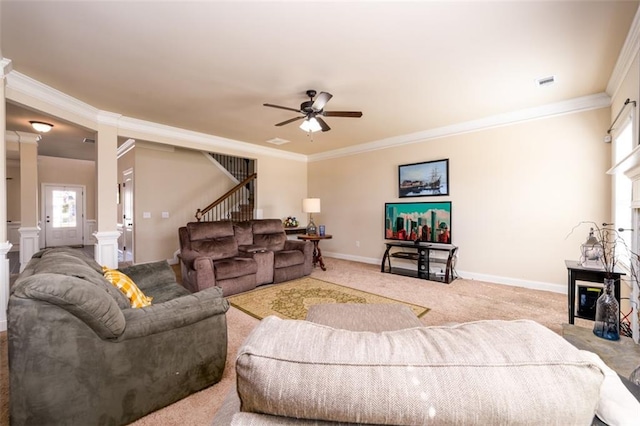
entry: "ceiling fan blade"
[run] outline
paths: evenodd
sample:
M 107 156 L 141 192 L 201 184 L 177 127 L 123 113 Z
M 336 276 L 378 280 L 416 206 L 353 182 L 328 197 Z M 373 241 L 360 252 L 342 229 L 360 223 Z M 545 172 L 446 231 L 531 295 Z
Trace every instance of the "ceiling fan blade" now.
M 300 116 L 300 117 L 293 118 L 279 123 L 275 124 L 275 126 L 282 126 L 298 120 L 300 120 L 305 118 L 304 116 Z
M 281 106 L 267 103 L 264 103 L 263 106 L 264 106 L 281 109 L 297 112 L 301 112 L 299 111 L 301 110 L 288 107 Z
M 321 92 L 316 98 L 313 104 L 312 105 L 312 109 L 315 111 L 321 111 L 329 100 L 333 97 L 332 96 L 331 94 L 327 92 Z
M 319 124 L 320 124 L 322 132 L 325 132 L 331 130 L 331 129 L 327 124 L 321 117 L 317 116 L 315 117 Z
M 322 115 L 328 117 L 350 117 L 357 118 L 362 117 L 362 112 L 358 111 L 323 111 Z

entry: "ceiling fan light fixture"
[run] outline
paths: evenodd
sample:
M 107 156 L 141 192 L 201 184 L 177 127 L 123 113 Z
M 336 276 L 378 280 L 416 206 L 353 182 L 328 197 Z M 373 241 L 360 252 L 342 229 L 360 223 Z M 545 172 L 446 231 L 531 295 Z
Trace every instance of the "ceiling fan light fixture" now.
M 35 130 L 41 133 L 46 133 L 50 131 L 54 126 L 51 124 L 43 122 L 37 121 L 29 121 L 31 125 L 34 129 Z
M 322 128 L 320 124 L 315 117 L 310 117 L 312 118 L 305 119 L 300 126 L 300 128 L 306 132 L 316 132 L 321 130 Z

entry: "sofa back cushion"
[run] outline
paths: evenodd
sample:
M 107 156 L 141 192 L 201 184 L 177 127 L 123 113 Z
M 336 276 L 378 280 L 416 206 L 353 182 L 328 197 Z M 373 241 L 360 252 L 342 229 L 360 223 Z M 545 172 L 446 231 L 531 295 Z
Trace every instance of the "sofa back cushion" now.
M 74 315 L 86 323 L 100 338 L 116 338 L 124 332 L 125 326 L 125 319 L 121 309 L 113 298 L 108 295 L 103 289 L 77 276 L 46 272 L 42 272 L 18 280 L 12 292 L 12 298 L 33 299 L 56 305 Z M 44 322 L 48 321 L 47 317 L 42 319 Z
M 252 225 L 251 221 L 245 221 L 241 222 L 236 222 L 233 226 L 236 240 L 239 246 L 248 246 L 253 245 L 253 236 Z
M 202 256 L 208 257 L 214 260 L 223 259 L 233 257 L 238 255 L 238 246 L 235 238 L 231 236 L 232 237 L 226 237 L 204 240 L 192 241 L 192 249 L 197 252 Z
M 230 221 L 220 221 L 218 222 L 192 222 L 187 224 L 187 229 L 189 232 L 191 243 L 191 249 L 197 252 L 201 256 L 209 257 L 214 260 L 233 257 L 238 255 L 238 245 L 234 233 L 233 223 Z
M 408 425 L 431 424 L 591 424 L 598 402 L 603 372 L 577 349 L 549 329 L 531 321 L 481 321 L 448 327 L 422 327 L 378 333 L 341 330 L 304 321 L 283 320 L 267 316 L 253 331 L 240 349 L 236 364 L 238 393 L 242 411 L 298 418 L 341 422 Z
M 264 247 L 272 251 L 280 251 L 284 249 L 285 242 L 287 239 L 282 222 L 278 219 L 265 219 L 261 220 L 253 220 L 253 244 Z
M 215 222 L 193 222 L 187 223 L 187 227 L 191 241 L 205 240 L 225 237 L 234 236 L 233 225 L 231 221 L 219 221 Z
M 126 296 L 119 290 L 109 283 L 104 277 L 102 271 L 102 267 L 94 260 L 87 257 L 80 250 L 65 248 L 55 249 L 46 249 L 34 256 L 27 266 L 21 277 L 25 277 L 34 274 L 38 274 L 45 273 L 76 277 L 94 285 L 104 291 L 113 298 L 120 309 L 125 309 L 130 308 L 130 303 Z

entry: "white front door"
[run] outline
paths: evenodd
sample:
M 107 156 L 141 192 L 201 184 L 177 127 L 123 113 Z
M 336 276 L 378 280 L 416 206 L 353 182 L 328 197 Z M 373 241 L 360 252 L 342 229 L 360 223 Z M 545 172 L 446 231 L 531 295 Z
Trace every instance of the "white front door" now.
M 45 247 L 64 246 L 72 246 L 83 245 L 84 213 L 84 188 L 80 186 L 62 185 L 54 185 L 44 184 L 44 200 L 45 216 L 44 220 L 45 234 Z

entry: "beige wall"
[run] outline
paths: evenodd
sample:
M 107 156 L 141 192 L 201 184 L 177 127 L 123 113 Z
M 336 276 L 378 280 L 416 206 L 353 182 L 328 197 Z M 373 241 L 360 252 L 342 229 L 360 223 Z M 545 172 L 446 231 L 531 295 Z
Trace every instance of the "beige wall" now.
M 86 205 L 85 216 L 87 220 L 91 220 L 96 219 L 95 208 L 96 203 L 95 200 L 95 162 L 91 161 L 59 158 L 43 156 L 38 156 L 38 192 L 40 193 L 42 183 L 53 184 L 63 184 L 84 185 L 86 190 L 85 195 L 85 203 Z M 40 200 L 42 200 L 42 194 L 40 194 Z
M 138 144 L 135 149 L 134 179 L 135 233 L 135 259 L 136 263 L 173 258 L 174 252 L 179 249 L 178 236 L 178 228 L 195 219 L 194 215 L 198 208 L 204 207 L 236 185 L 209 160 L 200 151 L 176 148 L 173 150 L 144 148 L 145 144 Z M 264 217 L 283 217 L 300 211 L 300 200 L 306 195 L 306 164 L 292 161 L 265 157 L 258 160 L 257 208 L 262 209 Z M 169 212 L 170 217 L 166 220 L 160 216 L 163 211 Z M 143 212 L 151 212 L 151 218 L 143 220 Z
M 316 224 L 325 224 L 333 239 L 322 242 L 324 251 L 343 257 L 378 263 L 384 251 L 384 203 L 398 201 L 452 201 L 452 242 L 459 246 L 458 272 L 463 276 L 500 282 L 508 282 L 560 291 L 566 288 L 566 271 L 564 259 L 578 259 L 580 245 L 585 239 L 589 229 L 580 229 L 565 238 L 580 221 L 604 221 L 610 218 L 610 179 L 605 173 L 610 163 L 610 148 L 602 139 L 610 120 L 610 109 L 601 109 L 528 122 L 340 158 L 309 163 L 309 193 L 322 198 L 322 213 L 317 216 Z M 398 198 L 398 165 L 446 158 L 450 159 L 450 196 L 436 197 Z
M 207 205 L 234 186 L 233 182 L 198 151 L 177 149 L 173 152 L 142 148 L 137 146 L 135 150 L 134 183 L 134 243 L 136 263 L 173 258 L 173 254 L 178 248 L 178 228 L 195 219 L 196 210 Z M 161 216 L 161 212 L 169 212 L 169 218 L 164 220 Z M 143 219 L 143 212 L 151 212 L 151 218 Z
M 6 181 L 7 191 L 7 221 L 20 222 L 21 218 L 20 214 L 21 210 L 20 183 L 21 182 L 19 161 L 15 160 L 7 161 L 7 167 L 6 172 L 8 180 Z

